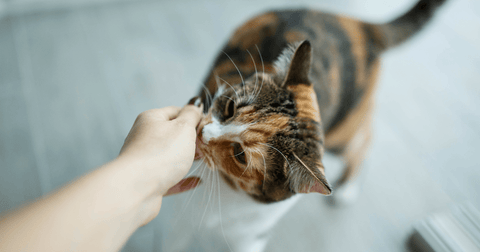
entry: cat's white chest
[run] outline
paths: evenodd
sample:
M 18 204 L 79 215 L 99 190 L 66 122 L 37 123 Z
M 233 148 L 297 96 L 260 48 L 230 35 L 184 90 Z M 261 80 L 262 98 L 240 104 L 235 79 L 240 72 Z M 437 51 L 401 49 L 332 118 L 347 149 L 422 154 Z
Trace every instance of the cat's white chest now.
M 162 251 L 263 251 L 268 241 L 269 234 L 274 226 L 297 201 L 301 196 L 297 195 L 279 203 L 265 204 L 259 203 L 255 201 L 242 191 L 236 191 L 230 188 L 216 173 L 209 170 L 203 170 L 202 183 L 196 190 L 164 199 L 160 214 L 162 229 Z M 195 174 L 200 176 L 202 170 Z

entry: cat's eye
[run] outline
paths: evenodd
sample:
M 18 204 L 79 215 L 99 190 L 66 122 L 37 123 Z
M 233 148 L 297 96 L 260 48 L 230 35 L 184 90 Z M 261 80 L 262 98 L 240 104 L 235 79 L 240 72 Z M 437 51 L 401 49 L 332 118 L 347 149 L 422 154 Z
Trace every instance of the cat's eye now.
M 224 118 L 226 120 L 230 118 L 235 114 L 236 110 L 235 102 L 231 99 L 230 98 L 227 102 L 225 107 Z
M 246 158 L 245 153 L 242 147 L 239 143 L 233 143 L 234 156 L 236 160 L 242 164 L 246 164 Z

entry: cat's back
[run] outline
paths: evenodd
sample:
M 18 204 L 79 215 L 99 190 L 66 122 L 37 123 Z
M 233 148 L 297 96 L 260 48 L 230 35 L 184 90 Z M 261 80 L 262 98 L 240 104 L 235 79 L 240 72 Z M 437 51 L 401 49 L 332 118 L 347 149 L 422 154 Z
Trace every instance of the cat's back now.
M 251 18 L 236 29 L 217 57 L 210 72 L 205 81 L 205 86 L 209 94 L 214 94 L 217 87 L 215 74 L 230 83 L 239 83 L 244 79 L 240 76 L 248 77 L 257 72 L 275 72 L 275 63 L 285 48 L 294 43 L 305 40 L 309 40 L 313 49 L 313 63 L 311 69 L 310 76 L 317 94 L 324 129 L 326 134 L 330 133 L 340 135 L 345 135 L 340 127 L 355 128 L 356 124 L 371 106 L 372 99 L 380 64 L 379 57 L 383 51 L 402 43 L 415 34 L 423 27 L 433 15 L 434 11 L 446 1 L 444 0 L 420 0 L 410 11 L 388 23 L 380 24 L 372 24 L 339 15 L 330 14 L 310 9 L 284 10 L 269 11 Z M 206 99 L 206 94 L 202 91 L 202 98 Z
M 341 47 L 347 47 L 352 44 L 354 38 L 353 45 L 359 38 L 364 39 L 366 36 L 362 29 L 362 22 L 352 19 L 315 10 L 305 9 L 298 9 L 296 10 L 278 10 L 266 12 L 251 18 L 236 29 L 230 38 L 225 49 L 229 49 L 229 51 L 237 51 L 254 49 L 258 47 L 262 54 L 265 63 L 273 63 L 280 55 L 285 48 L 290 44 L 308 39 L 314 47 L 322 48 L 328 48 L 334 45 L 338 45 Z
M 231 59 L 236 63 L 242 75 L 248 76 L 254 73 L 255 69 L 270 72 L 274 71 L 274 63 L 288 45 L 305 40 L 310 40 L 314 54 L 311 75 L 319 101 L 322 119 L 326 128 L 330 128 L 340 121 L 345 115 L 360 99 L 374 65 L 376 58 L 376 53 L 370 45 L 372 41 L 364 23 L 353 19 L 309 9 L 298 9 L 296 10 L 282 10 L 265 12 L 252 18 L 236 29 L 225 46 L 215 62 L 214 67 L 216 71 L 222 78 L 236 82 L 240 81 L 238 72 L 231 63 Z M 213 83 L 213 78 L 209 81 Z

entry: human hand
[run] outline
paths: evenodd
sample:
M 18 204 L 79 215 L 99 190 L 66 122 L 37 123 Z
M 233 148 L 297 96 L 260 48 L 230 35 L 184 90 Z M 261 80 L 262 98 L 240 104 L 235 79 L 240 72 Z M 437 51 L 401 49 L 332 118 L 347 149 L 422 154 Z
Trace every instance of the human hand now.
M 158 188 L 158 192 L 164 196 L 182 192 L 193 188 L 199 184 L 200 180 L 197 177 L 182 179 L 187 173 L 193 162 L 195 153 L 196 127 L 202 116 L 203 105 L 200 98 L 194 97 L 190 101 L 188 105 L 181 109 L 177 107 L 168 107 L 149 110 L 142 113 L 138 116 L 128 135 L 120 152 L 119 159 L 126 159 L 135 160 L 135 165 L 134 169 L 139 172 L 145 173 L 146 183 L 151 183 Z
M 199 98 L 193 98 L 189 104 L 183 108 L 172 107 L 150 110 L 140 114 L 133 125 L 117 158 L 42 198 L 0 217 L 0 251 L 23 251 L 27 249 L 38 251 L 65 251 L 74 249 L 76 251 L 119 251 L 137 228 L 148 223 L 159 214 L 163 196 L 184 191 L 194 187 L 199 183 L 199 178 L 188 178 L 180 181 L 188 171 L 193 161 L 195 152 L 196 127 L 202 115 L 202 105 Z

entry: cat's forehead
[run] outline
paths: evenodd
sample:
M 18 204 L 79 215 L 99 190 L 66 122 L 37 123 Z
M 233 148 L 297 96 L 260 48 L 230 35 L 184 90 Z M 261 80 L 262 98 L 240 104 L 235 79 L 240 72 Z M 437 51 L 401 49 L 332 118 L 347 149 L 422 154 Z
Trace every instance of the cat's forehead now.
M 266 90 L 270 90 L 273 88 L 277 88 L 278 86 L 273 75 L 266 73 L 256 73 L 237 83 L 231 83 L 225 82 L 221 85 L 217 91 L 216 96 L 220 97 L 223 95 L 238 99 L 243 99 L 252 98 L 259 95 L 264 94 Z
M 261 82 L 268 84 L 275 84 L 275 80 L 274 75 L 267 73 L 259 72 L 261 73 L 256 73 L 251 76 L 247 79 L 247 82 L 249 82 L 249 84 Z
M 285 129 L 291 119 L 291 117 L 282 113 L 269 113 L 267 114 L 259 110 L 256 106 L 247 104 L 239 108 L 238 109 L 234 117 L 226 121 L 222 120 L 220 113 L 209 113 L 206 118 L 204 118 L 205 125 L 204 132 L 207 138 L 219 138 L 220 136 L 224 136 L 223 140 L 233 140 L 232 137 L 238 140 L 239 135 L 246 142 L 262 142 L 266 143 L 268 138 L 270 137 L 280 130 Z

